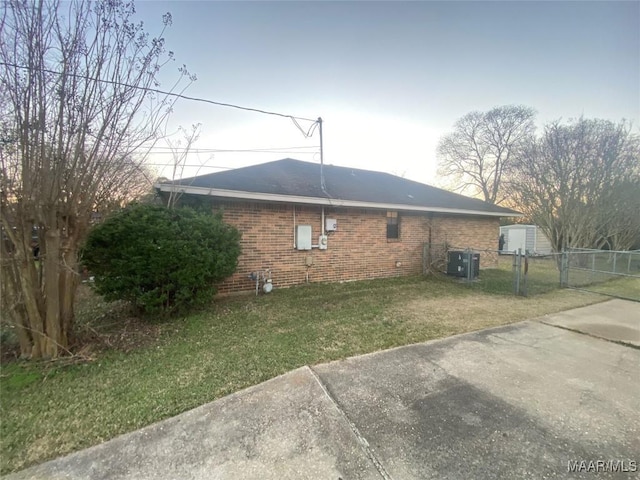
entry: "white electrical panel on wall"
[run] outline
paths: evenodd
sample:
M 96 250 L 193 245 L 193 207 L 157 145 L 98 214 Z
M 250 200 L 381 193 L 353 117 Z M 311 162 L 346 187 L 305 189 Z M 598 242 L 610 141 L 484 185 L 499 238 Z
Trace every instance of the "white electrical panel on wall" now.
M 329 232 L 337 231 L 337 220 L 335 219 L 328 218 L 326 219 L 325 220 L 325 229 L 328 233 Z
M 296 250 L 312 250 L 312 225 L 296 225 Z

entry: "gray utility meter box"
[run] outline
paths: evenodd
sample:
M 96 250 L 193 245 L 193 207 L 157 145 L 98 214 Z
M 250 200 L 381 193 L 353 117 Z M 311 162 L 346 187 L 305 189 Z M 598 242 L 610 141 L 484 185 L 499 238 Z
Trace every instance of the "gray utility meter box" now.
M 312 250 L 312 225 L 297 225 L 296 228 L 296 242 L 295 242 L 297 250 Z

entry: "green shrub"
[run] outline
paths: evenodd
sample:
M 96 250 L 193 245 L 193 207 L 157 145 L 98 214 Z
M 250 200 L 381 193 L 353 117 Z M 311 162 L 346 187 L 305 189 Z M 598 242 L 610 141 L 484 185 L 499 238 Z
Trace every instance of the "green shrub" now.
M 162 206 L 143 204 L 133 204 L 118 212 L 94 228 L 90 233 L 83 251 L 83 262 L 95 278 L 95 289 L 108 300 L 125 300 L 132 303 L 140 312 L 148 314 L 176 313 L 208 302 L 216 292 L 215 284 L 229 276 L 235 271 L 240 253 L 240 234 L 237 229 L 224 223 L 220 214 L 214 215 L 209 212 L 201 212 L 188 208 L 169 209 Z

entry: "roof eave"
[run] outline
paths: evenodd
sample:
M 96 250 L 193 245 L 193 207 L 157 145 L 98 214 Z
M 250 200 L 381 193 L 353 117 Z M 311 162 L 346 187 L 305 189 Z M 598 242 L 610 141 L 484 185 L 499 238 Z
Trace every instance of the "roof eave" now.
M 234 190 L 166 184 L 156 184 L 155 188 L 161 191 L 225 198 L 260 201 L 292 203 L 339 207 L 368 208 L 376 209 L 414 211 L 425 212 L 459 214 L 501 217 L 522 217 L 523 215 L 517 212 L 510 213 L 506 212 L 489 212 L 478 210 L 420 206 L 415 205 L 383 203 L 349 200 L 334 198 L 311 197 L 294 195 L 275 194 Z

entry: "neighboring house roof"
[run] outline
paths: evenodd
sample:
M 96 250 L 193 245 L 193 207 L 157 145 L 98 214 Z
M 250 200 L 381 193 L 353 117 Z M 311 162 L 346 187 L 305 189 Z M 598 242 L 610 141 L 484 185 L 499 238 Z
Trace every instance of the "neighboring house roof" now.
M 351 207 L 388 209 L 498 216 L 520 216 L 519 212 L 441 189 L 386 173 L 329 165 L 322 166 L 325 188 L 321 187 L 321 165 L 287 158 L 262 164 L 178 180 L 174 182 L 165 181 L 157 184 L 155 188 L 165 192 L 176 191 L 191 194 L 240 199 Z

